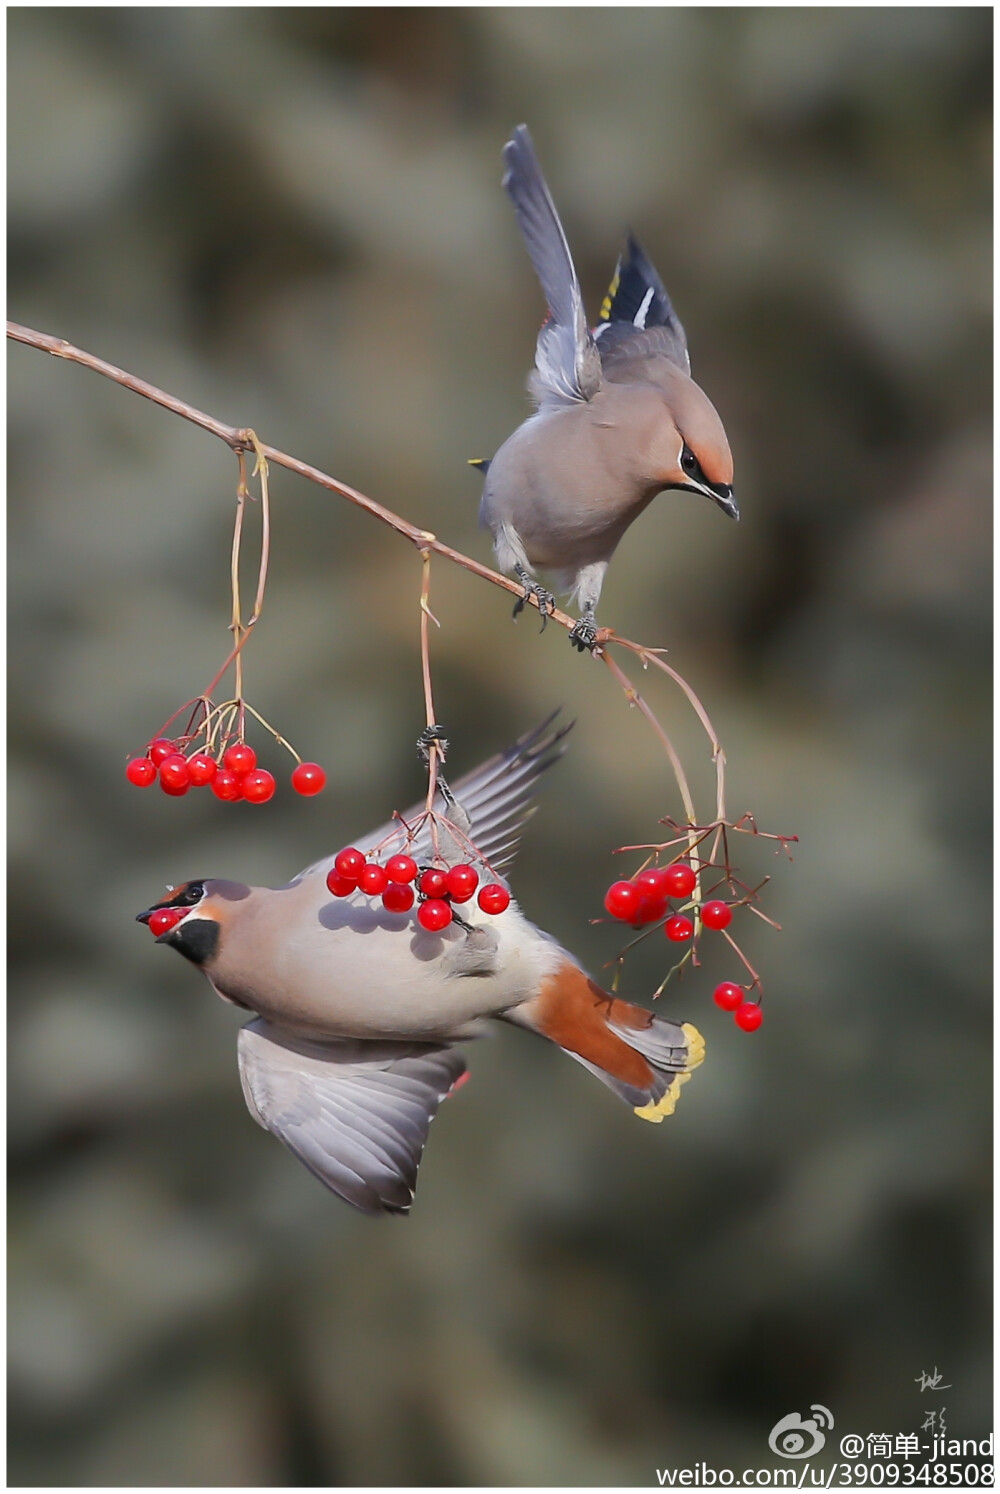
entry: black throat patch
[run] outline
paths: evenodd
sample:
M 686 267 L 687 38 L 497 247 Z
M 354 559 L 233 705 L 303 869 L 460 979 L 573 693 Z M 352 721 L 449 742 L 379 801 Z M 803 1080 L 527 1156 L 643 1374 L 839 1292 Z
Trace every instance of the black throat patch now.
M 219 944 L 220 928 L 218 923 L 210 919 L 189 918 L 159 941 L 171 946 L 196 965 L 204 965 L 216 952 Z

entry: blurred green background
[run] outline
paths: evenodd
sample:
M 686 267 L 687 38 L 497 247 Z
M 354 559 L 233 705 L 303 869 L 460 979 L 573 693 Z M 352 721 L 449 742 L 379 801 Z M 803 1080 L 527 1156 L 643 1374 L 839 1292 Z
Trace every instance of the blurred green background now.
M 10 350 L 11 936 L 10 1481 L 19 1484 L 649 1484 L 664 1465 L 772 1466 L 766 1435 L 779 1416 L 823 1402 L 842 1431 L 907 1433 L 944 1405 L 950 1435 L 985 1436 L 989 1423 L 989 736 L 991 12 L 987 9 L 21 9 L 9 11 L 10 316 L 68 338 L 336 475 L 486 561 L 469 458 L 489 454 L 521 419 L 542 300 L 500 184 L 500 149 L 514 123 L 528 121 L 563 216 L 590 308 L 597 308 L 628 223 L 651 252 L 688 328 L 695 374 L 724 416 L 735 455 L 741 525 L 691 497 L 660 498 L 625 537 L 604 592 L 602 620 L 661 646 L 707 702 L 730 756 L 731 810 L 802 838 L 791 866 L 760 841 L 739 847 L 746 875 L 776 874 L 765 905 L 785 932 L 751 921 L 746 947 L 766 978 L 766 1027 L 747 1037 L 710 1003 L 715 980 L 737 973 L 719 949 L 661 1005 L 703 1028 L 710 1055 L 667 1125 L 645 1127 L 573 1062 L 514 1030 L 472 1049 L 473 1081 L 436 1121 L 412 1218 L 373 1223 L 334 1201 L 244 1111 L 234 1058 L 239 1016 L 131 920 L 168 883 L 210 874 L 275 884 L 419 794 L 418 562 L 409 546 L 329 494 L 276 470 L 272 584 L 247 660 L 247 697 L 331 777 L 325 796 L 253 809 L 126 788 L 123 763 L 212 673 L 225 652 L 235 460 L 219 442 L 95 376 L 20 346 Z M 439 563 L 433 577 L 437 706 L 463 770 L 560 705 L 577 720 L 570 755 L 548 780 L 513 881 L 526 912 L 600 972 L 618 944 L 596 917 L 616 846 L 656 838 L 658 817 L 680 811 L 662 755 L 606 675 L 492 589 Z M 647 675 L 643 685 L 679 742 L 707 817 L 712 779 L 704 742 L 679 692 Z M 660 940 L 629 961 L 622 991 L 644 1000 L 667 968 Z M 937 1366 L 951 1390 L 921 1394 L 916 1378 Z

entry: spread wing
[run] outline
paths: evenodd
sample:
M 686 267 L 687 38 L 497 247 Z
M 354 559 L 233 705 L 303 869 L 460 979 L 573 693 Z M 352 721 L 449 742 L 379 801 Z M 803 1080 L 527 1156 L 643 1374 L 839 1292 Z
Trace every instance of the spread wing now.
M 473 843 L 496 871 L 503 871 L 513 860 L 524 826 L 535 811 L 531 801 L 537 779 L 563 755 L 572 722 L 557 730 L 552 729 L 557 711 L 506 749 L 450 785 L 459 810 L 453 811 L 438 794 L 434 809 L 453 819 L 467 839 Z M 390 821 L 354 843 L 366 853 L 390 835 L 394 825 Z M 421 830 L 409 852 L 420 862 L 431 859 L 432 849 L 429 830 Z M 440 848 L 451 860 L 464 859 L 467 849 L 460 840 L 455 847 L 446 845 L 439 835 Z M 335 852 L 307 869 L 301 876 L 321 872 L 325 876 L 335 860 Z M 415 821 L 425 807 L 422 803 L 411 807 L 403 817 L 409 824 Z
M 690 361 L 684 329 L 656 270 L 634 236 L 630 233 L 603 303 L 595 335 L 604 368 L 609 370 L 614 364 L 657 355 L 667 357 L 686 373 L 690 374 Z
M 521 232 L 547 300 L 548 314 L 539 334 L 536 349 L 536 366 L 530 389 L 540 405 L 563 405 L 590 400 L 601 385 L 601 363 L 588 327 L 580 287 L 566 238 L 540 167 L 526 126 L 518 126 L 502 152 L 506 169 L 502 184 L 512 200 Z
M 371 1214 L 407 1212 L 412 1206 L 418 1170 L 431 1121 L 443 1099 L 467 1071 L 461 1054 L 451 1047 L 399 1042 L 334 1041 L 321 1043 L 295 1037 L 260 1018 L 241 1029 L 238 1042 L 239 1069 L 245 1100 L 254 1119 L 280 1139 L 326 1187 L 360 1211 Z

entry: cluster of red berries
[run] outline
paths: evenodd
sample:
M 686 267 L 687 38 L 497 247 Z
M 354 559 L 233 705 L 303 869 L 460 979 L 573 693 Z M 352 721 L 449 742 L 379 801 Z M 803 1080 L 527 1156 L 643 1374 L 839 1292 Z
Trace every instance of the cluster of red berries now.
M 629 881 L 617 881 L 609 887 L 604 900 L 605 909 L 616 919 L 637 926 L 659 922 L 665 918 L 664 933 L 671 942 L 685 942 L 693 936 L 695 927 L 691 918 L 683 914 L 670 914 L 670 898 L 687 898 L 696 886 L 697 876 L 689 864 L 676 862 L 664 868 L 648 868 Z M 731 905 L 718 900 L 710 900 L 701 905 L 698 915 L 704 927 L 719 930 L 726 928 L 733 918 Z
M 735 1023 L 742 1031 L 751 1032 L 757 1030 L 763 1023 L 763 1013 L 759 1002 L 750 1002 L 746 1000 L 747 993 L 744 988 L 730 981 L 719 983 L 714 992 L 714 1001 L 723 1010 L 733 1013 Z
M 126 780 L 138 787 L 148 787 L 158 780 L 163 791 L 172 796 L 183 796 L 192 787 L 210 786 L 216 797 L 225 802 L 265 803 L 273 797 L 276 787 L 275 777 L 265 769 L 258 768 L 255 750 L 241 740 L 226 748 L 220 761 L 202 750 L 185 756 L 176 742 L 158 737 L 149 744 L 145 756 L 133 758 L 126 767 Z M 301 795 L 312 796 L 322 791 L 326 782 L 325 772 L 319 764 L 300 762 L 291 775 L 292 788 Z
M 463 904 L 471 899 L 479 886 L 479 876 L 472 866 L 460 863 L 446 870 L 435 868 L 421 869 L 411 856 L 404 854 L 391 855 L 384 866 L 367 858 L 353 846 L 339 852 L 326 880 L 328 889 L 335 897 L 346 897 L 358 890 L 370 897 L 379 897 L 387 911 L 401 913 L 409 911 L 420 896 L 416 919 L 427 931 L 438 932 L 451 924 L 454 916 L 452 904 Z M 477 903 L 482 912 L 494 915 L 504 913 L 511 901 L 509 892 L 499 883 L 488 883 L 479 888 Z

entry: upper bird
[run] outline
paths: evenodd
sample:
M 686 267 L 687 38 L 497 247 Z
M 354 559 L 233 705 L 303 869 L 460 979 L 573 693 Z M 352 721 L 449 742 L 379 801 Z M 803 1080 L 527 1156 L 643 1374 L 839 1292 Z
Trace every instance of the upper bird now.
M 579 650 L 593 649 L 597 638 L 596 610 L 608 564 L 626 529 L 660 490 L 675 489 L 707 495 L 735 520 L 740 516 L 732 490 L 733 462 L 723 425 L 712 403 L 691 378 L 686 336 L 657 272 L 633 236 L 629 235 L 593 332 L 588 327 L 580 287 L 567 241 L 526 127 L 520 125 L 504 148 L 504 183 L 548 304 L 528 385 L 538 409 L 507 439 L 490 462 L 475 463 L 487 473 L 479 520 L 492 531 L 498 563 L 536 597 L 544 617 L 555 598 L 533 579 L 536 567 L 554 571 L 559 588 L 575 596 L 583 612 L 569 637 Z
M 666 1020 L 602 991 L 561 946 L 526 920 L 514 902 L 497 916 L 488 916 L 471 900 L 443 931 L 429 932 L 409 913 L 392 912 L 360 890 L 335 898 L 327 888 L 335 857 L 328 857 L 273 890 L 219 879 L 189 881 L 137 917 L 147 924 L 160 909 L 178 910 L 181 919 L 157 938 L 200 966 L 218 995 L 258 1015 L 239 1034 L 238 1055 L 244 1094 L 253 1118 L 276 1135 L 331 1190 L 365 1213 L 408 1211 L 430 1120 L 466 1070 L 455 1043 L 477 1035 L 485 1018 L 498 1017 L 546 1037 L 572 1055 L 647 1120 L 659 1121 L 674 1108 L 681 1085 L 704 1056 L 704 1044 L 695 1027 Z M 512 860 L 537 777 L 561 755 L 565 731 L 550 732 L 551 719 L 454 785 L 455 804 L 438 803 L 451 822 L 436 822 L 437 849 L 427 822 L 409 847 L 398 817 L 356 844 L 385 858 L 404 851 L 424 865 L 471 861 L 494 876 Z

